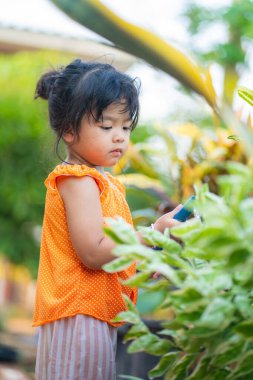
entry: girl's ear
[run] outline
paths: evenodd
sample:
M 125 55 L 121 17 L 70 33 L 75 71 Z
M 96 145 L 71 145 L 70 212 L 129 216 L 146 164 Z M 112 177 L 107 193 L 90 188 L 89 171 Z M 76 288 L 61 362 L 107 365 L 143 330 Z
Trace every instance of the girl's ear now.
M 63 140 L 68 144 L 70 144 L 74 142 L 75 137 L 73 132 L 71 131 L 64 133 L 63 136 Z

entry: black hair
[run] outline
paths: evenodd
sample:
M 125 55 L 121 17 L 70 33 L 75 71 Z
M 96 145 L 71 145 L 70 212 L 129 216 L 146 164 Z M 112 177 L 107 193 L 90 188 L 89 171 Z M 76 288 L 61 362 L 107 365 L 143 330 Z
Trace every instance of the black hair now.
M 56 70 L 52 70 L 42 75 L 37 84 L 35 92 L 35 99 L 40 97 L 48 101 L 48 105 L 50 124 L 57 136 L 56 152 L 61 139 L 65 133 L 71 131 L 78 136 L 80 129 L 81 122 L 84 116 L 91 116 L 97 120 L 101 118 L 103 112 L 110 104 L 119 102 L 124 99 L 126 105 L 123 112 L 128 112 L 131 120 L 131 128 L 134 129 L 137 125 L 139 114 L 139 90 L 140 86 L 139 81 L 115 69 L 112 65 L 95 62 L 85 62 L 77 58 L 65 67 L 61 67 Z

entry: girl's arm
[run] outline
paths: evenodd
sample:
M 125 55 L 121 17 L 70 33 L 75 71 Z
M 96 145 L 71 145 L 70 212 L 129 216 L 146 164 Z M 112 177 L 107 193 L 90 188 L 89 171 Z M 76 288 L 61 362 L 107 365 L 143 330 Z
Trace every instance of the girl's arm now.
M 109 237 L 105 236 L 103 229 L 104 225 L 100 200 L 100 193 L 97 185 L 94 179 L 88 176 L 82 177 L 76 177 L 60 177 L 57 181 L 57 187 L 65 206 L 68 228 L 73 246 L 77 254 L 84 265 L 91 269 L 98 270 L 105 264 L 116 258 L 112 253 L 112 249 L 116 246 L 115 242 Z M 182 204 L 171 212 L 160 217 L 154 224 L 154 228 L 162 232 L 168 227 L 172 227 L 180 222 L 171 218 L 182 206 Z M 142 239 L 141 233 L 138 233 L 140 241 L 145 244 Z
M 112 254 L 112 250 L 116 245 L 110 238 L 104 235 L 103 227 L 104 227 L 102 212 L 100 201 L 100 193 L 97 185 L 94 179 L 88 176 L 82 177 L 76 177 L 60 177 L 57 181 L 57 187 L 65 206 L 68 228 L 73 246 L 77 254 L 84 265 L 91 269 L 101 269 L 102 266 L 115 258 Z

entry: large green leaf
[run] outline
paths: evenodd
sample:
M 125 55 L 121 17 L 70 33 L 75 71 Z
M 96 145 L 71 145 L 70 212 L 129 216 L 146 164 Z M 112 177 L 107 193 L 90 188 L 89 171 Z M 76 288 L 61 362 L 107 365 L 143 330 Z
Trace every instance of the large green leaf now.
M 166 72 L 176 78 L 182 83 L 199 94 L 204 96 L 208 103 L 214 108 L 216 103 L 215 94 L 209 72 L 205 72 L 180 51 L 153 33 L 149 31 L 125 21 L 108 8 L 99 0 L 51 0 L 71 17 L 83 25 L 111 41 L 120 48 L 144 60 L 154 66 Z
M 171 347 L 172 345 L 170 341 L 166 339 L 163 339 L 159 338 L 154 334 L 148 333 L 138 338 L 134 341 L 132 342 L 128 348 L 128 352 L 131 353 L 144 351 L 152 355 L 157 356 L 163 355 L 167 353 Z
M 148 374 L 150 379 L 152 379 L 162 375 L 169 369 L 175 360 L 178 355 L 178 352 L 170 352 L 166 354 L 162 356 L 162 357 L 156 366 L 151 370 L 150 370 Z
M 167 378 L 171 380 L 185 380 L 185 379 L 187 375 L 187 367 L 191 364 L 195 357 L 191 354 L 187 354 L 180 357 L 176 362 L 170 369 L 167 375 Z

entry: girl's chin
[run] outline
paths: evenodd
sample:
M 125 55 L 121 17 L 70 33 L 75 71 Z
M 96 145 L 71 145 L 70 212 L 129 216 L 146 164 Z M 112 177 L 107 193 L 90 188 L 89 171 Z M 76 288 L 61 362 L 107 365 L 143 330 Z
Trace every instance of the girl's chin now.
M 94 167 L 98 166 L 99 167 L 111 167 L 117 164 L 118 163 L 121 156 L 116 155 L 112 157 L 111 157 L 108 159 L 102 160 L 104 159 L 98 160 L 96 160 L 96 159 L 88 161 L 87 159 L 82 159 L 81 162 L 86 165 L 89 166 Z

